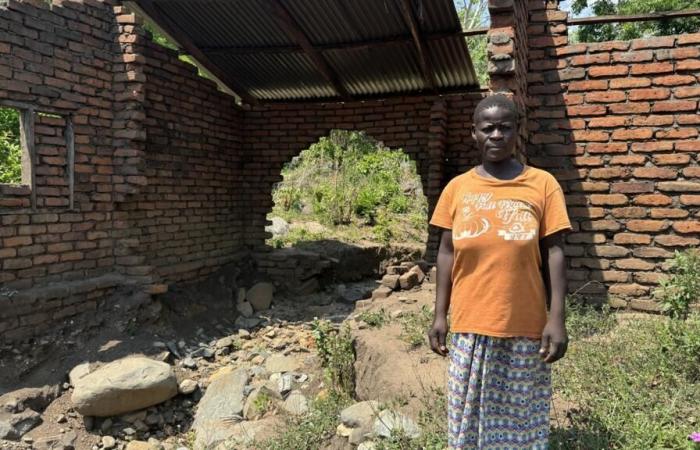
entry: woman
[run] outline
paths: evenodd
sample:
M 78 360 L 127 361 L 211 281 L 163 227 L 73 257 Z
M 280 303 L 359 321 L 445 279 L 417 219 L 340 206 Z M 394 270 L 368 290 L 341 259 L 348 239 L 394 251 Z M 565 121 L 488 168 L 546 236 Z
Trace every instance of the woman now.
M 544 449 L 548 446 L 549 408 L 551 394 L 549 365 L 564 356 L 567 346 L 564 304 L 566 284 L 562 234 L 570 228 L 563 192 L 555 178 L 547 172 L 521 164 L 513 156 L 519 127 L 517 109 L 507 96 L 496 94 L 481 100 L 474 113 L 472 135 L 481 154 L 481 164 L 450 181 L 442 192 L 430 224 L 443 228 L 437 262 L 437 289 L 435 315 L 429 335 L 432 350 L 446 357 L 447 314 L 450 309 L 451 338 L 448 390 L 448 443 L 450 449 Z M 549 290 L 549 316 L 547 310 L 548 284 Z

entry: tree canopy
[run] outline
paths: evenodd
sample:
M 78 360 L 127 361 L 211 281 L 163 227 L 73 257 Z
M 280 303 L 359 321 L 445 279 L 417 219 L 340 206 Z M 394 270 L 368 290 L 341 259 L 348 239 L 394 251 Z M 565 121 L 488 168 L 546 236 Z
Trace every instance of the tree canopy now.
M 626 40 L 644 37 L 700 32 L 700 17 L 687 18 L 669 19 L 654 21 L 602 24 L 580 26 L 573 36 L 575 41 L 584 42 L 598 42 L 614 40 Z M 572 13 L 577 14 L 589 7 L 595 16 L 608 15 L 625 15 L 674 11 L 700 8 L 700 0 L 572 0 Z

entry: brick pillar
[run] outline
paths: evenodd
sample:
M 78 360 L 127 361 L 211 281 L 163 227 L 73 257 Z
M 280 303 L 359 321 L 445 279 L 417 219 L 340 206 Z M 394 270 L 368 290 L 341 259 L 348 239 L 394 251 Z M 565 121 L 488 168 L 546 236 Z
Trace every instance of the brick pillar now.
M 525 162 L 525 144 L 527 140 L 527 82 L 528 60 L 528 40 L 527 27 L 529 15 L 527 2 L 523 0 L 489 0 L 489 10 L 491 18 L 491 26 L 487 34 L 488 42 L 488 56 L 489 62 L 488 69 L 490 76 L 489 88 L 493 92 L 505 92 L 512 96 L 518 107 L 521 118 L 517 150 L 517 156 L 521 161 Z
M 115 6 L 113 9 L 119 29 L 118 42 L 121 50 L 114 65 L 114 83 L 115 99 L 112 125 L 114 150 L 113 198 L 116 205 L 112 230 L 115 241 L 114 253 L 117 270 L 127 276 L 132 283 L 143 286 L 144 291 L 150 293 L 162 293 L 166 287 L 158 284 L 154 266 L 148 265 L 146 255 L 141 254 L 140 229 L 130 222 L 129 197 L 138 194 L 148 181 L 145 171 L 146 133 L 146 115 L 145 111 L 146 91 L 146 38 L 145 31 L 136 15 L 130 12 L 124 6 Z
M 446 100 L 440 99 L 434 102 L 430 111 L 430 121 L 428 147 L 429 160 L 428 163 L 428 178 L 425 194 L 427 196 L 429 208 L 429 219 L 434 210 L 441 191 L 444 172 L 443 168 L 444 164 L 444 155 L 446 147 L 447 137 L 447 124 L 448 120 Z M 430 226 L 428 242 L 426 248 L 426 260 L 432 262 L 436 261 L 437 254 L 440 236 L 440 229 L 435 227 Z

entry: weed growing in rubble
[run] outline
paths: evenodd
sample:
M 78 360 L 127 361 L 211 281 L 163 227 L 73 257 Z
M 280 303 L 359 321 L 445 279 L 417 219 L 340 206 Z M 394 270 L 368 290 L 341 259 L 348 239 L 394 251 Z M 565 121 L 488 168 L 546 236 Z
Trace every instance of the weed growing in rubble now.
M 423 305 L 419 311 L 404 314 L 401 318 L 402 332 L 400 337 L 412 347 L 410 348 L 416 348 L 426 344 L 426 340 L 427 332 L 432 322 L 433 314 L 427 305 Z
M 363 312 L 359 314 L 358 319 L 364 322 L 369 326 L 375 328 L 380 328 L 384 325 L 389 322 L 389 317 L 383 307 L 378 311 L 373 312 L 367 311 Z
M 339 395 L 352 396 L 354 392 L 354 365 L 355 358 L 353 342 L 349 329 L 345 326 L 339 328 L 327 320 L 316 320 L 312 324 L 312 331 L 327 380 L 332 391 Z

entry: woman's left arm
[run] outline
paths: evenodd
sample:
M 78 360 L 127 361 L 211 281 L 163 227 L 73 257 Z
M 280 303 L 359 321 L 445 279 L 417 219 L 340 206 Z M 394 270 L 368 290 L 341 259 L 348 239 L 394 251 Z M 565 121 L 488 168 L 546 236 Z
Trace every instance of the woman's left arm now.
M 540 241 L 543 256 L 547 258 L 545 276 L 549 276 L 548 283 L 550 287 L 550 307 L 548 320 L 543 330 L 541 343 L 540 354 L 546 363 L 552 363 L 560 359 L 565 355 L 568 344 L 568 338 L 565 325 L 565 298 L 567 290 L 566 269 L 566 262 L 564 252 L 564 231 L 560 231 L 546 237 Z

